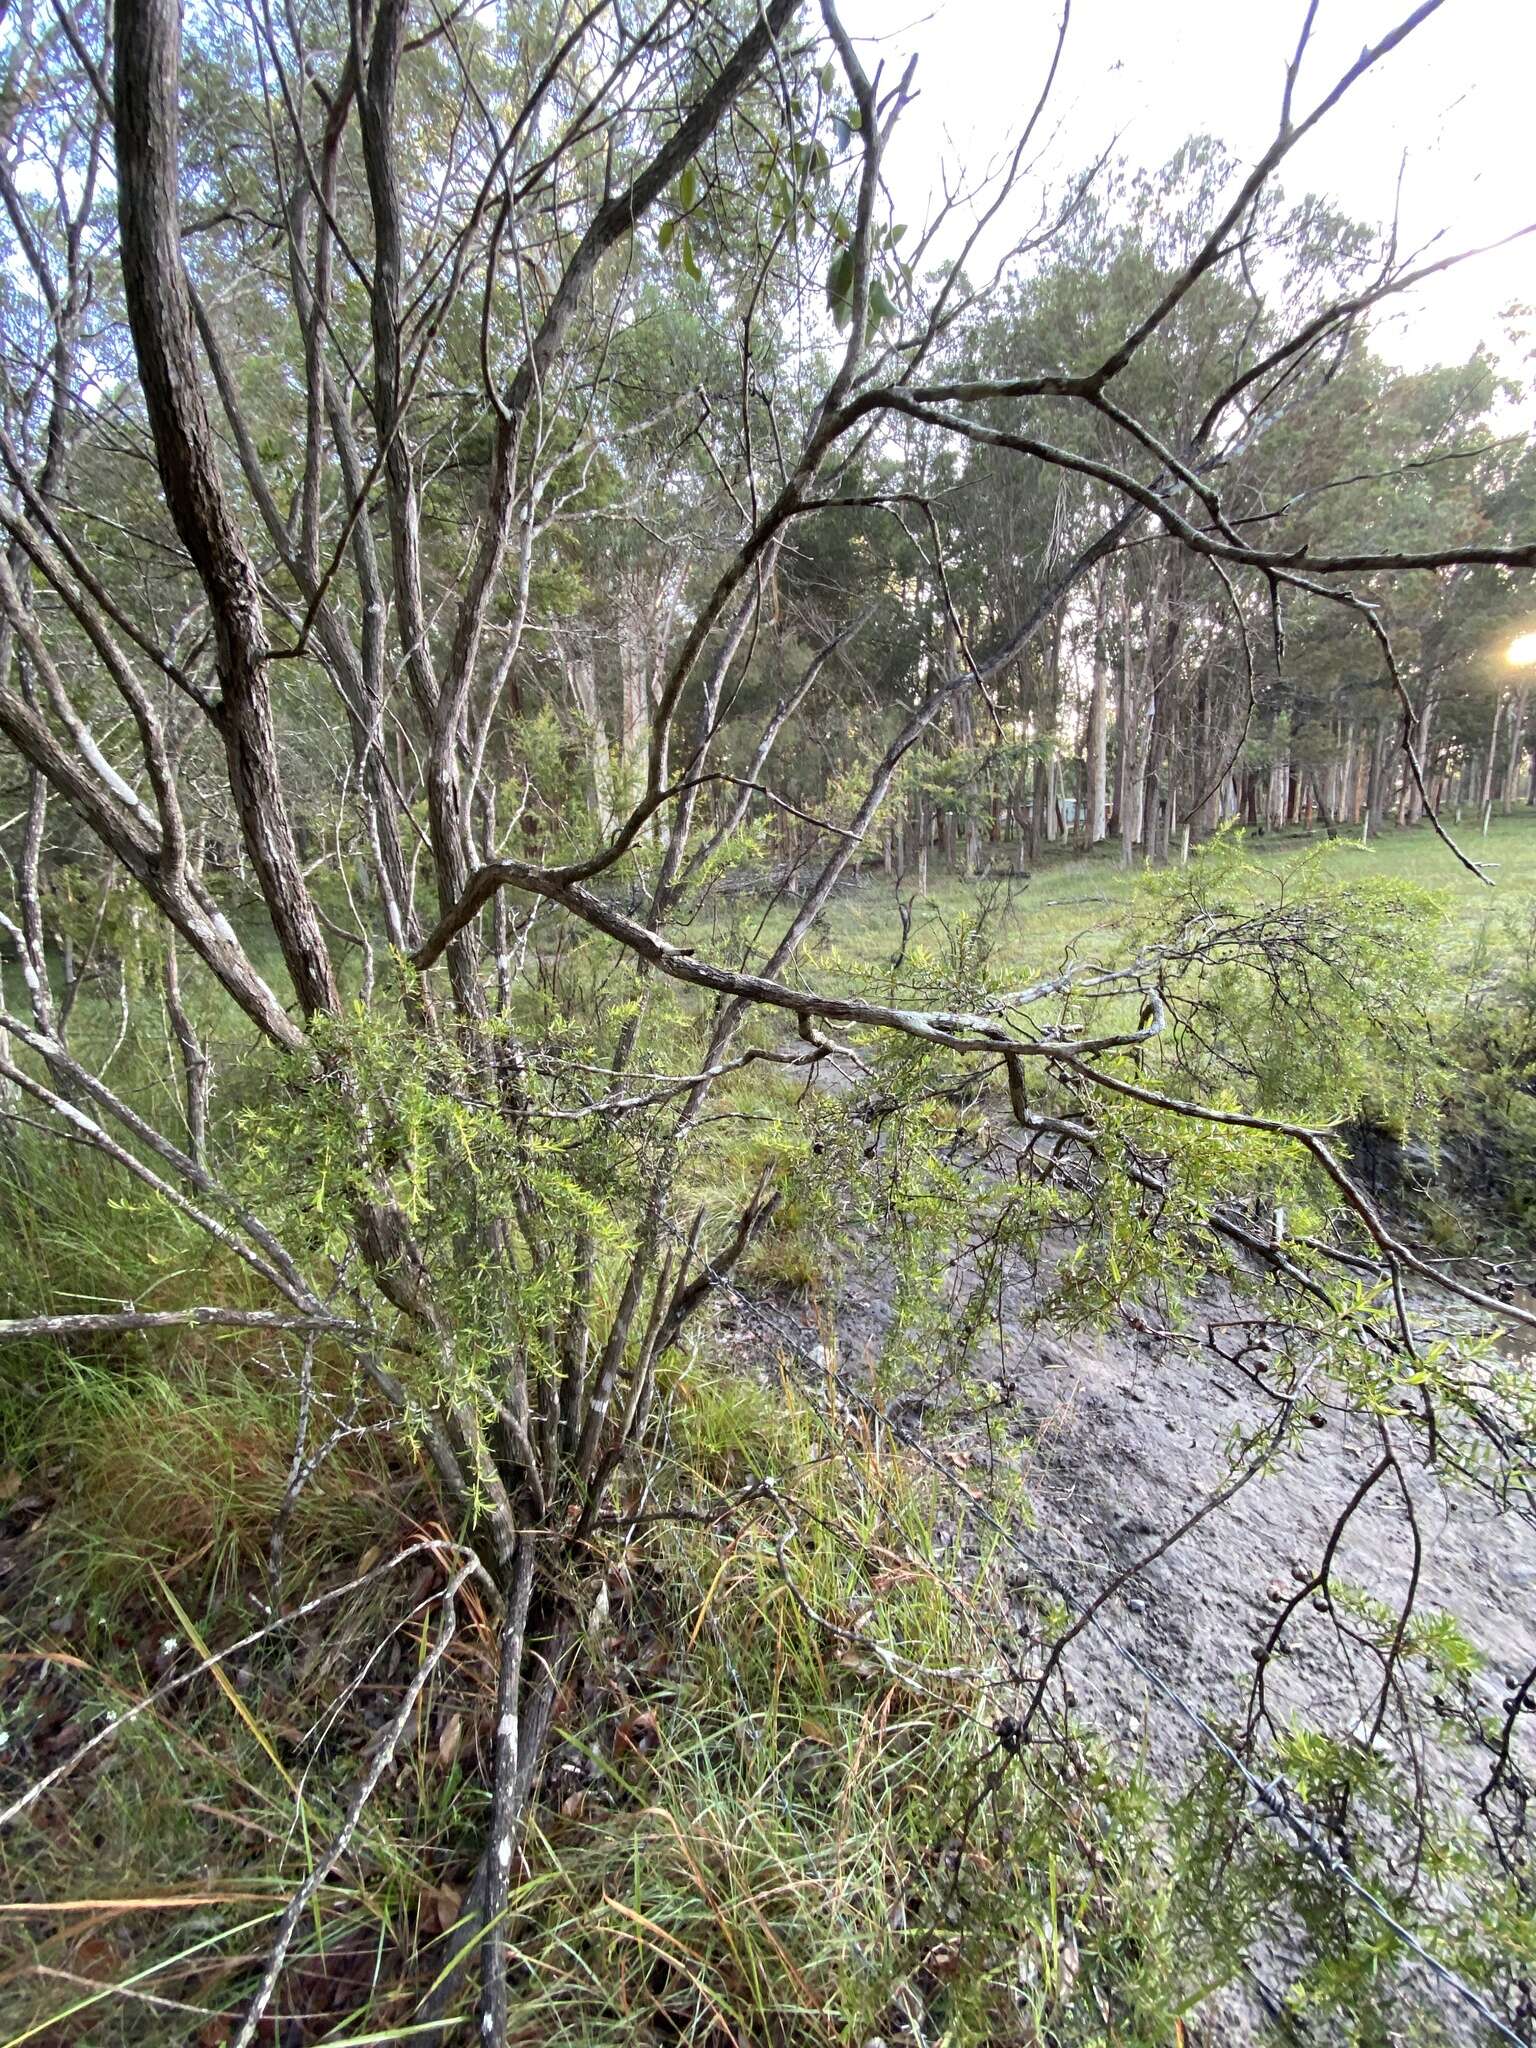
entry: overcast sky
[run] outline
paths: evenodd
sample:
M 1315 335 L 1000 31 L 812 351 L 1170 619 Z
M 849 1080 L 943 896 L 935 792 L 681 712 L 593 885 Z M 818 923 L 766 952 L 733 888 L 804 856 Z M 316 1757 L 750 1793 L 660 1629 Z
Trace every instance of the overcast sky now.
M 1281 168 L 1286 191 L 1325 191 L 1358 217 L 1376 224 L 1390 217 L 1399 169 L 1406 152 L 1401 218 L 1408 247 L 1444 233 L 1436 253 L 1496 238 L 1536 218 L 1536 0 L 1446 0 L 1442 8 L 1351 92 Z M 1304 0 L 1075 0 L 1053 110 L 1050 162 L 1060 172 L 1090 161 L 1119 132 L 1121 154 L 1137 165 L 1158 166 L 1193 132 L 1215 133 L 1249 163 L 1268 145 L 1276 126 L 1284 72 L 1304 11 Z M 993 155 L 1018 130 L 1039 92 L 1059 16 L 1059 0 L 846 0 L 840 11 L 867 57 L 897 69 L 915 49 L 921 99 L 903 118 L 890 167 L 899 202 L 919 218 L 941 155 L 971 167 Z M 1536 303 L 1536 236 L 1429 284 L 1378 330 L 1382 349 L 1407 366 L 1463 358 L 1483 339 L 1513 364 L 1499 315 L 1512 302 Z M 1322 0 L 1297 93 L 1297 110 L 1308 111 L 1360 52 L 1409 11 L 1410 0 Z

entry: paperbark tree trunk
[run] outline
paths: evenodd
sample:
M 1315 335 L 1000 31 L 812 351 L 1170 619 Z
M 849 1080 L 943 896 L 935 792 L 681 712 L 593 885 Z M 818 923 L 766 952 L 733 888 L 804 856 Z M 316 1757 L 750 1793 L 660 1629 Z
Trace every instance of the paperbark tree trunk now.
M 1087 726 L 1086 745 L 1088 789 L 1087 796 L 1087 840 L 1090 847 L 1099 844 L 1106 837 L 1107 755 L 1107 652 L 1104 638 L 1108 575 L 1107 569 L 1100 574 L 1096 605 L 1093 650 L 1093 685 Z
M 1492 800 L 1499 734 L 1504 705 L 1504 698 L 1501 692 L 1495 703 L 1493 719 L 1485 761 L 1480 800 L 1480 811 L 1485 814 Z
M 1511 710 L 1511 723 L 1506 765 L 1500 792 L 1501 811 L 1507 815 L 1515 798 L 1528 698 L 1528 691 L 1523 687 L 1516 692 Z

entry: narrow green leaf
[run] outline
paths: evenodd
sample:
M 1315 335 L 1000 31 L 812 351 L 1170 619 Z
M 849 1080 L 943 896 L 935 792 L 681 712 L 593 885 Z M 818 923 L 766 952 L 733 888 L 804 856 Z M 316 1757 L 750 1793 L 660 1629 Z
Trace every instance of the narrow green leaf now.
M 829 268 L 826 287 L 829 308 L 840 324 L 851 315 L 851 297 L 854 267 L 852 248 L 843 248 L 835 255 Z
M 869 313 L 871 330 L 875 329 L 888 320 L 895 320 L 898 316 L 897 308 L 889 296 L 884 284 L 878 277 L 871 281 L 869 292 Z

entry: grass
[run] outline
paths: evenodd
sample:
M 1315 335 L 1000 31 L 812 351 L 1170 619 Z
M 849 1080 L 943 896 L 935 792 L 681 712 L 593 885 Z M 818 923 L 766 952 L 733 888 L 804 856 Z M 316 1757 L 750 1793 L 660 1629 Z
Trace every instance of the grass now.
M 911 945 L 939 953 L 962 921 L 987 906 L 1001 956 L 1025 978 L 1059 967 L 1068 948 L 1083 958 L 1113 944 L 1121 922 L 1134 901 L 1142 870 L 1122 867 L 1118 847 L 1105 846 L 1091 854 L 1051 853 L 1027 881 L 1007 878 L 979 882 L 934 872 L 929 894 L 914 902 Z M 1536 812 L 1492 819 L 1486 838 L 1469 824 L 1456 835 L 1464 850 L 1489 867 L 1491 886 L 1467 872 L 1427 826 L 1385 833 L 1368 846 L 1340 838 L 1335 856 L 1363 874 L 1434 891 L 1444 904 L 1453 928 L 1472 958 L 1497 945 L 1511 924 L 1525 924 L 1536 896 Z M 894 883 L 872 874 L 861 887 L 836 898 L 821 926 L 821 943 L 867 971 L 888 965 L 901 940 Z M 1244 837 L 1245 853 L 1264 868 L 1277 868 L 1331 845 L 1321 833 L 1290 831 Z M 899 893 L 911 900 L 915 885 L 908 876 Z
M 915 2019 L 954 2047 L 1090 2037 L 1105 2010 L 1125 2043 L 1170 2041 L 1180 1996 L 1148 1788 L 1084 1749 L 1042 1784 L 998 1750 L 991 1723 L 1012 1691 L 982 1586 L 992 1562 L 973 1551 L 958 1598 L 965 1534 L 888 1444 L 829 1429 L 792 1383 L 748 1380 L 700 1364 L 672 1375 L 650 1530 L 613 1543 L 604 1562 L 612 1607 L 562 1708 L 563 1742 L 513 1905 L 514 2039 L 531 2043 L 859 2044 Z M 250 1980 L 268 1924 L 334 1822 L 373 1723 L 429 1632 L 398 1586 L 339 1606 L 321 1627 L 267 1646 L 140 1723 L 0 1843 L 9 1898 L 36 1908 L 8 1920 L 0 2015 L 7 2044 L 166 2041 L 171 2014 L 198 2007 L 216 2040 Z M 309 2039 L 396 2039 L 466 1886 L 478 1839 L 493 1701 L 490 1627 L 471 1606 L 455 1653 L 345 1864 L 324 1888 L 290 1967 L 277 2016 Z M 111 1628 L 25 1628 L 6 1691 L 6 1721 L 37 1769 L 91 1728 L 201 1647 L 250 1623 L 195 1555 L 176 1583 L 117 1604 Z M 187 1436 L 144 1411 L 120 1455 L 170 1488 L 226 1489 Z M 254 1476 L 270 1485 L 280 1462 L 252 1451 Z M 690 1519 L 701 1503 L 723 1503 L 719 1519 Z
M 991 1723 L 1011 1691 L 986 1601 L 958 1594 L 960 1541 L 928 1487 L 889 1447 L 854 1431 L 834 1440 L 790 1379 L 758 1391 L 702 1370 L 676 1385 L 667 1440 L 668 1500 L 755 1479 L 774 1486 L 712 1528 L 664 1523 L 594 1664 L 606 1709 L 563 1753 L 565 1798 L 544 1815 L 516 1903 L 514 2039 L 555 2044 L 847 2044 L 917 2035 L 959 2047 L 1093 2037 L 1106 2010 L 1126 2043 L 1172 2040 L 1179 1995 L 1162 1937 L 1167 1890 L 1158 1881 L 1146 1789 L 1084 1753 L 1066 1799 L 1059 1781 L 1048 1794 L 998 1749 Z M 964 1568 L 966 1584 L 986 1583 L 992 1563 L 984 1554 Z
M 1247 1105 L 1302 1119 L 1335 1114 L 1357 1086 L 1366 1085 L 1372 1117 L 1395 1131 L 1410 1095 L 1419 1121 L 1431 1117 L 1431 1064 L 1460 1043 L 1467 992 L 1484 992 L 1529 961 L 1536 908 L 1536 813 L 1523 813 L 1464 834 L 1463 844 L 1488 864 L 1492 886 L 1468 872 L 1428 827 L 1388 832 L 1367 846 L 1300 831 L 1242 836 L 1242 856 L 1253 867 L 1252 895 L 1272 894 L 1296 870 L 1321 865 L 1334 891 L 1349 890 L 1357 879 L 1425 893 L 1441 919 L 1421 996 L 1436 1026 L 1432 1035 L 1418 1018 L 1408 1048 L 1395 1047 L 1387 1016 L 1348 1020 L 1356 1066 L 1334 1065 L 1326 1031 L 1258 1008 L 1240 1024 L 1279 1093 Z M 1057 973 L 1068 963 L 1124 959 L 1132 923 L 1147 912 L 1147 892 L 1170 879 L 1166 871 L 1126 870 L 1115 846 L 1091 854 L 1052 851 L 1029 878 L 966 879 L 932 868 L 926 897 L 871 870 L 831 901 L 793 972 L 806 983 L 935 1008 L 960 1004 L 981 977 L 992 988 L 1018 987 Z M 754 1247 L 745 1272 L 755 1281 L 814 1293 L 830 1267 L 826 1212 L 819 1205 L 805 1119 L 787 1114 L 803 1083 L 797 1074 L 757 1067 L 733 1078 L 717 1099 L 724 1114 L 699 1174 L 700 1192 L 725 1215 L 740 1207 L 762 1162 L 774 1156 L 790 1172 L 782 1209 Z M 1136 1028 L 1139 995 L 1100 1004 L 1090 1013 L 1094 1029 Z M 1466 1223 L 1441 1201 L 1426 1220 L 1444 1248 L 1465 1247 Z M 727 958 L 756 917 L 753 910 L 707 943 L 716 957 Z M 783 1019 L 768 1016 L 756 1025 L 766 1043 L 785 1040 Z M 1175 1093 L 1191 1093 L 1189 1075 L 1163 1074 Z M 1379 964 L 1384 999 L 1393 963 L 1385 954 Z M 1347 989 L 1315 992 L 1347 1007 Z M 1396 1007 L 1413 1006 L 1407 985 L 1395 991 Z M 1358 1062 L 1377 1065 L 1374 1084 Z
M 955 2048 L 1176 2044 L 1206 1992 L 1240 1967 L 1243 1855 L 1200 1856 L 1205 1820 L 1165 1809 L 1146 1780 L 1075 1731 L 1032 1759 L 1000 1753 L 993 1725 L 1018 1702 L 999 1563 L 898 1448 L 826 1421 L 760 1350 L 747 1370 L 705 1351 L 669 1378 L 664 1438 L 641 1521 L 604 1554 L 611 1613 L 560 1713 L 563 1742 L 513 1905 L 515 2038 L 526 2042 L 832 2048 L 913 2035 Z M 33 1912 L 0 1920 L 0 2041 L 112 2044 L 224 2037 L 273 1919 L 341 1808 L 361 1755 L 428 1640 L 430 1588 L 387 1579 L 149 1717 L 0 1841 L 3 1882 Z M 233 1641 L 266 1597 L 265 1549 L 286 1483 L 296 1417 L 292 1355 L 265 1341 L 190 1333 L 98 1347 L 31 1346 L 0 1358 L 0 1541 L 9 1612 L 0 1690 L 0 1792 L 18 1789 L 206 1642 Z M 455 1915 L 478 1847 L 492 1715 L 492 1632 L 471 1601 L 458 1639 L 350 1855 L 322 1891 L 285 1983 L 282 2012 L 310 2014 L 304 2039 L 399 2039 L 438 1939 Z M 20 1306 L 247 1299 L 249 1277 L 92 1162 L 20 1135 L 0 1181 L 0 1293 Z M 908 966 L 943 965 L 983 911 L 1000 955 L 1021 979 L 1117 941 L 1137 883 L 1107 855 L 1045 862 L 1027 885 L 936 879 L 914 910 Z M 409 1447 L 365 1435 L 344 1441 L 305 1495 L 289 1540 L 290 1598 L 349 1577 L 428 1501 Z M 1336 854 L 1362 871 L 1434 889 L 1447 907 L 1452 945 L 1476 966 L 1512 948 L 1536 892 L 1536 820 L 1517 818 L 1471 843 L 1499 867 L 1485 890 L 1423 830 Z M 782 1151 L 797 1078 L 756 1066 L 722 1089 L 701 1191 L 729 1210 Z M 819 973 L 879 978 L 900 942 L 894 892 L 877 877 L 835 901 L 818 936 Z M 756 1283 L 815 1287 L 822 1224 L 814 1175 L 792 1184 L 780 1225 L 753 1249 Z M 1248 847 L 1266 869 L 1321 843 L 1281 834 Z M 339 1363 L 320 1360 L 323 1392 L 344 1416 L 350 1393 Z
M 956 1496 L 885 1437 L 828 1416 L 812 1392 L 765 1360 L 748 1376 L 703 1357 L 669 1374 L 655 1482 L 600 1561 L 611 1599 L 558 1713 L 559 1743 L 510 1906 L 512 2041 L 570 2048 L 842 2048 L 915 2039 L 957 2048 L 1179 2048 L 1223 2039 L 1199 2019 L 1212 1993 L 1237 1977 L 1254 1922 L 1291 1882 L 1293 1861 L 1220 1785 L 1170 1808 L 1138 1766 L 1079 1729 L 1013 1756 L 995 1730 L 1023 1701 L 1001 1557 L 956 1510 Z M 149 1717 L 0 1842 L 7 1896 L 27 1909 L 1 1923 L 0 2034 L 9 2048 L 225 2041 L 276 1917 L 335 1823 L 370 1732 L 425 1646 L 431 1622 L 405 1586 L 386 1582 L 259 1652 Z M 493 1708 L 493 1626 L 470 1600 L 457 1643 L 344 1863 L 320 1890 L 284 1979 L 270 2038 L 341 2043 L 408 2041 L 411 2012 L 461 1904 L 478 1845 Z M 60 1675 L 75 1722 L 66 1743 L 151 1682 L 154 1647 L 121 1633 L 86 1657 L 61 1645 L 7 1689 L 8 1726 L 57 1714 Z M 1391 1981 L 1371 1934 L 1320 1913 L 1318 1975 L 1362 2032 Z M 164 1598 L 138 1618 L 164 1646 L 194 1633 Z
M 263 1557 L 288 1482 L 298 1411 L 296 1344 L 273 1333 L 188 1330 L 119 1337 L 7 1345 L 0 1355 L 0 1466 L 12 1494 L 25 1490 L 48 1502 L 45 1574 L 64 1605 L 107 1619 L 115 1605 L 139 1601 L 159 1572 L 191 1577 L 205 1603 L 222 1604 Z M 23 1130 L 0 1157 L 0 1212 L 8 1221 L 0 1249 L 0 1302 L 70 1311 L 122 1304 L 170 1310 L 198 1302 L 268 1306 L 268 1293 L 246 1268 L 154 1196 L 141 1193 L 112 1165 Z M 292 1551 L 317 1569 L 369 1540 L 385 1515 L 386 1463 L 378 1438 L 354 1437 L 338 1462 L 323 1464 L 295 1508 Z M 322 1353 L 316 1360 L 317 1440 L 348 1414 L 354 1399 L 348 1364 Z

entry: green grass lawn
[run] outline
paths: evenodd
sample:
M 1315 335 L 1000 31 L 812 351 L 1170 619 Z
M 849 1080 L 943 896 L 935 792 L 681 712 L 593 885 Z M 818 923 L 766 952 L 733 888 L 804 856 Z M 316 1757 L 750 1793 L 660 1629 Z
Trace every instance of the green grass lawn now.
M 1526 930 L 1536 903 L 1536 810 L 1492 820 L 1486 839 L 1471 823 L 1455 835 L 1465 851 L 1488 867 L 1488 883 L 1469 873 L 1427 826 L 1387 833 L 1364 848 L 1356 838 L 1328 842 L 1323 834 L 1296 831 L 1245 838 L 1244 852 L 1263 868 L 1276 871 L 1313 855 L 1358 865 L 1359 874 L 1389 879 L 1432 891 L 1445 905 L 1455 939 L 1469 963 L 1499 956 Z M 929 893 L 915 899 L 908 955 L 940 952 L 959 921 L 992 904 L 991 935 L 1001 955 L 1028 977 L 1057 966 L 1068 948 L 1082 959 L 1113 949 L 1118 928 L 1135 898 L 1143 870 L 1122 867 L 1117 845 L 1090 854 L 1047 854 L 1028 879 L 969 880 L 931 869 Z M 901 926 L 894 883 L 873 874 L 860 888 L 835 900 L 822 923 L 823 944 L 855 966 L 869 971 L 888 964 L 900 946 Z M 901 900 L 914 898 L 915 877 L 901 883 Z

